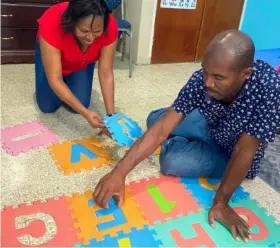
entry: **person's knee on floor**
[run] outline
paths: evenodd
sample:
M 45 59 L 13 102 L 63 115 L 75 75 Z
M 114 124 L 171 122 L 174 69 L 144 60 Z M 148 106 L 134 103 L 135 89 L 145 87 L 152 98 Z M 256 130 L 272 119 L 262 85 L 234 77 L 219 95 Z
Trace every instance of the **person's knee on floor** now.
M 42 100 L 42 99 L 36 92 L 34 98 L 35 102 L 36 100 L 37 105 L 41 112 L 46 113 L 52 113 L 56 112 L 61 105 L 61 103 L 55 103 L 51 101 L 44 99 L 46 100 Z

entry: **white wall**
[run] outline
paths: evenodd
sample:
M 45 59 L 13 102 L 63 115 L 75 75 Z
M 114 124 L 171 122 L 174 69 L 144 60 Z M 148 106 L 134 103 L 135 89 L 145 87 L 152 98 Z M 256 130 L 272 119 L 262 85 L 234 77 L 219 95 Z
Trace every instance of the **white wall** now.
M 139 38 L 139 34 L 141 18 L 142 2 L 144 0 L 123 0 L 124 2 L 125 10 L 124 8 L 125 18 L 132 24 L 133 38 L 132 50 L 133 58 L 133 62 L 137 64 L 138 48 Z M 129 45 L 129 41 L 127 38 L 126 43 L 126 52 L 128 52 Z
M 151 60 L 151 54 L 153 38 L 154 30 L 154 24 L 156 9 L 157 0 L 124 0 L 125 6 L 125 16 L 127 20 L 131 22 L 133 30 L 133 44 L 132 46 L 133 62 L 137 64 L 150 64 Z M 126 45 L 127 43 L 127 52 L 129 44 L 127 39 Z

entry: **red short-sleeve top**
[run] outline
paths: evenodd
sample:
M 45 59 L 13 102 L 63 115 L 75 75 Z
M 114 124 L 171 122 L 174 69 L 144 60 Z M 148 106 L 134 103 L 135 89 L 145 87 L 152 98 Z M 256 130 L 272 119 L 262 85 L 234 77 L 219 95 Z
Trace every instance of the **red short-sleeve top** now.
M 62 2 L 51 7 L 42 15 L 38 21 L 39 25 L 38 34 L 48 43 L 52 46 L 60 50 L 61 54 L 62 74 L 64 75 L 68 75 L 75 71 L 85 69 L 87 65 L 98 60 L 100 51 L 103 47 L 108 45 L 112 43 L 117 39 L 118 35 L 118 27 L 114 17 L 110 15 L 108 24 L 108 28 L 106 34 L 104 33 L 99 37 L 90 45 L 85 53 L 82 52 L 78 46 L 73 36 L 73 34 L 69 33 L 64 33 L 61 24 L 61 17 L 63 13 L 68 7 L 68 2 Z

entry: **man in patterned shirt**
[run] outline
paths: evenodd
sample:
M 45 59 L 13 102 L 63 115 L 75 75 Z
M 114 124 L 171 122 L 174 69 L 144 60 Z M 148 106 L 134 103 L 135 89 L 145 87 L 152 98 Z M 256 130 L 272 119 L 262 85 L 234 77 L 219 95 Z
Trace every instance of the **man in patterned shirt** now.
M 236 189 L 246 177 L 252 179 L 256 176 L 268 142 L 273 142 L 280 124 L 280 75 L 266 62 L 258 60 L 254 61 L 255 46 L 249 36 L 237 30 L 231 30 L 219 33 L 208 46 L 202 65 L 202 69 L 195 72 L 180 92 L 171 107 L 152 111 L 147 120 L 148 129 L 142 138 L 138 140 L 113 170 L 102 178 L 95 189 L 95 199 L 98 204 L 106 208 L 109 197 L 117 195 L 119 200 L 119 205 L 123 203 L 125 177 L 134 167 L 151 154 L 161 143 L 160 164 L 160 169 L 163 174 L 188 177 L 223 177 L 222 182 L 213 200 L 213 204 L 209 212 L 209 221 L 213 226 L 216 219 L 231 229 L 232 235 L 237 240 L 239 235 L 246 243 L 250 237 L 249 227 L 246 223 L 227 203 Z

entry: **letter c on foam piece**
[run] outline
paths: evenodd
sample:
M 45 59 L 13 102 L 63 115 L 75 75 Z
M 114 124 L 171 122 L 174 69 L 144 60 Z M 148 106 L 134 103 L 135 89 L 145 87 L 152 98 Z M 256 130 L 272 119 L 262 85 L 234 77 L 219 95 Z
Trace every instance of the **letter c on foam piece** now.
M 18 241 L 23 244 L 29 246 L 31 242 L 31 244 L 40 245 L 48 242 L 53 239 L 56 235 L 57 231 L 57 228 L 56 223 L 54 219 L 51 215 L 44 213 L 36 213 L 38 214 L 25 215 L 16 217 L 15 222 L 16 229 L 23 229 L 20 233 L 25 233 L 29 232 L 29 234 L 27 234 L 17 237 Z M 45 228 L 45 234 L 44 232 L 42 236 L 42 232 L 39 230 L 42 230 L 42 228 L 38 228 L 38 221 L 40 221 L 40 224 L 43 224 Z M 35 226 L 32 226 L 33 222 Z
M 254 213 L 248 209 L 243 207 L 234 207 L 234 209 L 239 215 L 243 215 L 247 217 L 247 223 L 250 227 L 257 226 L 259 230 L 259 233 L 256 234 L 252 233 L 251 235 L 253 240 L 257 241 L 266 239 L 268 236 L 269 235 L 268 230 L 262 220 Z
M 206 189 L 211 190 L 218 190 L 218 189 L 220 185 L 220 183 L 218 183 L 213 185 L 208 183 L 207 178 L 201 177 L 199 178 L 198 179 L 198 180 L 201 186 Z

